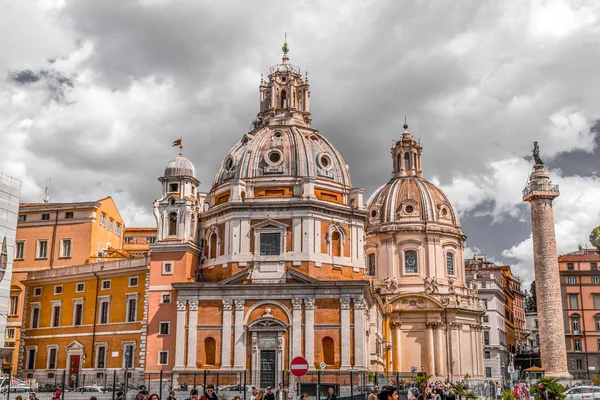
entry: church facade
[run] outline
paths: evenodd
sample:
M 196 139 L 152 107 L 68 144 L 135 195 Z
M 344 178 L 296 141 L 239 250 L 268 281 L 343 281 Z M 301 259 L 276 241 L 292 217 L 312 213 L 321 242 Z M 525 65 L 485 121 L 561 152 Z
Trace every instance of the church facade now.
M 152 245 L 147 311 L 146 371 L 151 372 L 163 369 L 184 372 L 200 370 L 250 371 L 254 386 L 275 386 L 295 356 L 306 357 L 310 369 L 410 371 L 413 364 L 441 377 L 482 376 L 481 315 L 476 293 L 464 287 L 463 247 L 465 238 L 453 209 L 441 191 L 423 179 L 420 167 L 421 148 L 406 131 L 393 156 L 410 152 L 409 165 L 394 161 L 394 178 L 365 204 L 362 189 L 352 187 L 348 166 L 333 145 L 311 125 L 309 80 L 288 60 L 288 45 L 284 43 L 282 63 L 272 67 L 266 80 L 261 79 L 259 111 L 252 128 L 224 157 L 209 193 L 201 193 L 193 164 L 180 154 L 169 162 L 160 180 L 162 195 L 153 205 L 158 227 L 156 244 Z M 413 217 L 396 218 L 410 206 Z M 449 271 L 448 254 L 453 256 L 453 270 Z

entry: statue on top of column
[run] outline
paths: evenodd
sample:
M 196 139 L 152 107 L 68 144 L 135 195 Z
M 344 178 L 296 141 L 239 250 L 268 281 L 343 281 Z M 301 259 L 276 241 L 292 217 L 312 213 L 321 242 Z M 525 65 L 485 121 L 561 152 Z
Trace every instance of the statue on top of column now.
M 534 147 L 532 151 L 534 160 L 536 165 L 544 165 L 543 162 L 540 157 L 539 150 L 538 142 L 536 140 L 534 143 Z

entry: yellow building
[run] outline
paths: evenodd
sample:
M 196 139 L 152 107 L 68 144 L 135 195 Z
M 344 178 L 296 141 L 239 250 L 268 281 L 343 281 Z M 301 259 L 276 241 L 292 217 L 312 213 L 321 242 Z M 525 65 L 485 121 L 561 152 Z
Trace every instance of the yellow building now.
M 22 283 L 25 288 L 25 307 L 21 332 L 22 347 L 19 356 L 19 371 L 35 379 L 40 384 L 55 381 L 47 375 L 60 374 L 66 370 L 69 386 L 78 386 L 104 382 L 104 377 L 108 369 L 128 369 L 132 371 L 143 371 L 145 355 L 145 327 L 144 308 L 149 269 L 149 259 L 145 257 L 123 260 L 88 264 L 30 272 Z M 46 370 L 41 375 L 34 370 Z M 127 353 L 132 356 L 126 360 Z
M 123 237 L 123 249 L 133 256 L 144 255 L 148 255 L 149 250 L 149 246 L 156 242 L 157 230 L 156 226 L 152 228 L 144 227 L 136 227 L 132 228 L 126 228 Z
M 20 281 L 25 279 L 28 272 L 90 263 L 100 260 L 100 257 L 108 256 L 107 249 L 112 248 L 122 249 L 124 223 L 111 196 L 96 201 L 63 203 L 20 203 L 15 245 L 13 270 L 6 332 L 6 345 L 16 349 L 12 356 L 3 359 L 3 372 L 11 368 L 14 374 L 17 370 L 17 357 L 20 340 L 20 331 L 24 300 L 24 288 Z

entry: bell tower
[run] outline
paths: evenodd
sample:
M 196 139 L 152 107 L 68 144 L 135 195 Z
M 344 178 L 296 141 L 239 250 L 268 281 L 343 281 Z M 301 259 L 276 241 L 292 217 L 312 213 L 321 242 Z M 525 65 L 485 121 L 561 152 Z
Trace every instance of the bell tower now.
M 393 165 L 392 174 L 392 178 L 397 178 L 409 176 L 423 177 L 422 171 L 421 160 L 422 148 L 419 142 L 415 140 L 408 130 L 408 126 L 405 117 L 404 131 L 400 140 L 393 143 L 393 148 L 391 149 Z
M 311 122 L 310 113 L 310 90 L 307 73 L 303 80 L 300 68 L 289 63 L 289 47 L 286 40 L 282 48 L 283 53 L 282 63 L 271 67 L 267 82 L 261 75 L 261 81 L 259 86 L 260 100 L 259 112 L 253 124 L 254 129 L 264 126 L 276 124 L 310 126 Z

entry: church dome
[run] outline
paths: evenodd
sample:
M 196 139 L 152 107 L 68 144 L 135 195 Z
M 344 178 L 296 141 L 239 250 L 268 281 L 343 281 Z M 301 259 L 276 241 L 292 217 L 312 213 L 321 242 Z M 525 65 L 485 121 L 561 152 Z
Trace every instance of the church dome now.
M 164 176 L 165 178 L 170 177 L 187 176 L 196 177 L 196 171 L 194 166 L 191 161 L 179 154 L 179 155 L 173 158 L 167 165 L 165 169 Z
M 405 176 L 391 179 L 388 183 L 380 187 L 371 197 L 368 202 L 369 219 L 372 226 L 400 223 L 413 223 L 417 222 L 424 223 L 434 222 L 460 227 L 460 222 L 458 217 L 445 194 L 437 187 L 420 176 Z
M 328 183 L 338 184 L 347 187 L 351 187 L 351 183 L 348 168 L 340 154 L 330 142 L 313 129 L 295 126 L 276 125 L 263 127 L 251 133 L 245 135 L 232 149 L 224 159 L 216 175 L 214 183 L 215 187 L 220 185 L 233 178 L 238 179 L 266 178 L 273 180 L 308 177 Z

